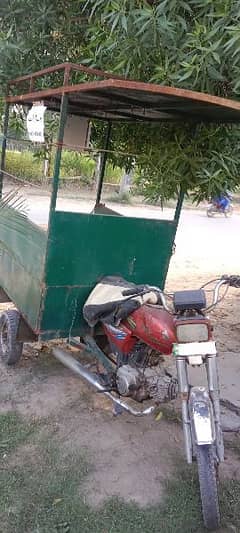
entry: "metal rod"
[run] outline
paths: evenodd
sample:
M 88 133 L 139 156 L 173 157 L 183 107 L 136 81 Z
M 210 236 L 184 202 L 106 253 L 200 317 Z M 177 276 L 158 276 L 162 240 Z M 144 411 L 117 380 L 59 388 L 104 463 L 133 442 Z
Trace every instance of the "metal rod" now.
M 97 192 L 96 201 L 96 205 L 98 205 L 100 201 L 101 197 L 103 182 L 106 167 L 107 159 L 107 153 L 108 152 L 104 151 L 102 155 L 101 156 L 101 164 L 99 176 L 98 181 Z M 109 120 L 105 136 L 104 150 L 109 150 L 108 149 L 110 139 L 112 124 Z
M 192 436 L 191 432 L 191 428 L 189 416 L 188 401 L 189 389 L 188 372 L 186 358 L 177 357 L 176 360 L 177 372 L 179 392 L 182 397 L 182 420 L 183 424 L 184 440 L 186 457 L 188 464 L 192 463 L 193 449 Z
M 216 443 L 218 455 L 220 462 L 224 461 L 224 448 L 222 432 L 221 423 L 220 399 L 219 396 L 219 380 L 218 371 L 217 356 L 207 356 L 206 366 L 207 374 L 209 391 L 212 402 L 214 413 L 215 424 L 216 434 Z
M 151 406 L 144 410 L 136 410 L 134 409 L 126 403 L 115 397 L 112 393 L 105 391 L 104 387 L 98 380 L 96 376 L 83 366 L 80 362 L 75 360 L 70 354 L 63 350 L 59 348 L 53 348 L 52 352 L 55 357 L 63 364 L 79 376 L 86 380 L 89 383 L 108 397 L 116 404 L 133 415 L 138 417 L 151 414 L 154 410 L 156 406 Z
M 25 75 L 9 81 L 9 85 L 15 85 L 24 81 L 26 81 L 32 78 L 36 78 L 62 70 L 68 69 L 70 70 L 82 72 L 86 73 L 90 75 L 102 77 L 108 79 L 117 79 L 124 80 L 126 79 L 122 76 L 89 67 L 84 66 L 86 65 L 77 64 L 69 62 L 64 62 L 66 63 L 59 64 L 53 67 L 48 67 L 44 69 L 35 72 L 31 74 Z
M 192 449 L 192 442 L 191 429 L 189 417 L 188 406 L 188 401 L 186 400 L 182 400 L 182 417 L 183 425 L 184 439 L 185 449 L 186 459 L 189 465 L 190 464 L 192 463 L 193 450 Z
M 183 202 L 184 200 L 184 193 L 182 189 L 180 189 L 180 192 L 177 203 L 174 216 L 174 220 L 177 224 L 178 223 L 180 216 L 181 211 Z
M 61 101 L 60 120 L 57 143 L 58 143 L 56 152 L 54 165 L 53 182 L 50 209 L 50 218 L 53 211 L 55 210 L 56 206 L 57 195 L 59 182 L 59 178 L 61 162 L 62 148 L 62 144 L 64 136 L 64 131 L 67 117 L 68 103 L 68 96 L 63 93 Z
M 86 335 L 83 340 L 87 343 L 86 344 L 85 350 L 87 350 L 99 360 L 103 365 L 106 369 L 108 371 L 112 372 L 113 370 L 113 366 L 112 364 L 103 351 L 99 348 L 97 344 L 94 340 L 90 335 Z
M 3 132 L 2 147 L 0 169 L 0 199 L 2 196 L 3 182 L 3 178 L 5 167 L 6 156 L 7 136 L 8 127 L 9 119 L 9 113 L 10 105 L 6 102 L 5 109 L 4 117 Z
M 188 378 L 187 365 L 186 358 L 182 357 L 177 357 L 176 359 L 177 373 L 179 392 L 181 394 L 188 395 L 189 393 L 189 383 Z
M 219 380 L 218 373 L 217 360 L 216 356 L 208 356 L 207 358 L 206 365 L 208 381 L 208 384 L 210 392 L 213 392 L 219 394 Z

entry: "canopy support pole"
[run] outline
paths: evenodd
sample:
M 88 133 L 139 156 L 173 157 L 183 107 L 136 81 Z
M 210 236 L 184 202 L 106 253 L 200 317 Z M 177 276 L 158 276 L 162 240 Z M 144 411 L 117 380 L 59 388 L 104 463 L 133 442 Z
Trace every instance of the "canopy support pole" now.
M 10 107 L 9 103 L 6 103 L 5 108 L 4 118 L 3 131 L 3 135 L 2 144 L 1 148 L 2 148 L 1 154 L 0 173 L 0 198 L 2 197 L 3 183 L 3 179 L 5 167 L 6 155 L 7 138 L 9 119 L 9 111 Z
M 184 199 L 184 193 L 181 187 L 180 191 L 176 207 L 174 217 L 174 222 L 178 223 L 180 217 L 182 206 Z
M 57 196 L 59 184 L 59 178 L 61 162 L 62 150 L 62 145 L 64 136 L 64 132 L 67 118 L 68 104 L 68 96 L 63 93 L 61 101 L 60 120 L 58 133 L 57 144 L 57 148 L 55 158 L 54 166 L 53 183 L 51 199 L 50 210 L 50 216 L 55 211 L 56 205 Z
M 112 125 L 111 121 L 109 121 L 107 127 L 105 136 L 104 149 L 101 160 L 101 164 L 98 182 L 97 188 L 96 205 L 97 206 L 100 202 L 103 184 L 107 160 L 107 151 L 109 146 L 111 131 Z

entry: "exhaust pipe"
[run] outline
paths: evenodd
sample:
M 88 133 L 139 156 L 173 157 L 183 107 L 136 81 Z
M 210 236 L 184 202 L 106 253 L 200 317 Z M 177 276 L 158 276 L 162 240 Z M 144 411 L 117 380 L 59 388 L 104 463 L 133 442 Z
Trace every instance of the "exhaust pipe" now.
M 151 414 L 154 410 L 156 406 L 151 406 L 144 410 L 136 410 L 134 409 L 126 403 L 122 401 L 109 392 L 105 391 L 104 387 L 92 373 L 78 361 L 71 356 L 68 352 L 59 348 L 53 348 L 52 352 L 56 359 L 58 360 L 76 374 L 84 379 L 94 387 L 100 391 L 112 400 L 115 404 L 119 405 L 122 409 L 138 417 Z

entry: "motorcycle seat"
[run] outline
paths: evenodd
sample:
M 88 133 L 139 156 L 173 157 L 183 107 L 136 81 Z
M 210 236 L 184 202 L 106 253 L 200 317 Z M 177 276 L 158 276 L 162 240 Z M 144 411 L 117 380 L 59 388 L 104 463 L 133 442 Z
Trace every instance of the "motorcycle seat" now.
M 124 295 L 125 290 L 133 292 L 135 288 L 138 293 L 140 288 L 144 289 L 144 286 L 137 286 L 133 283 L 127 281 L 120 277 L 114 276 L 106 276 L 98 283 L 90 294 L 83 307 L 83 316 L 89 326 L 94 327 L 99 321 L 105 323 L 115 325 L 119 325 L 120 321 L 125 319 L 135 310 L 145 303 L 149 302 L 149 303 L 157 304 L 157 296 L 150 290 L 144 296 L 136 295 Z

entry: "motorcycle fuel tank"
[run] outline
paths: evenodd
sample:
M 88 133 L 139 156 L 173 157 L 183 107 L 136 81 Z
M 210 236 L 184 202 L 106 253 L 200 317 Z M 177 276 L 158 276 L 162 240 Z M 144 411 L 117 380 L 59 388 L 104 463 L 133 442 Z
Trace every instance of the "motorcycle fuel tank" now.
M 132 331 L 133 335 L 154 349 L 165 355 L 170 355 L 172 352 L 172 346 L 176 341 L 174 319 L 168 312 L 161 308 L 154 306 L 144 305 L 132 313 L 124 322 Z
M 171 355 L 173 344 L 177 342 L 175 334 L 175 327 L 173 317 L 163 309 L 154 306 L 144 305 L 135 311 L 117 327 L 105 324 L 104 329 L 109 339 L 117 347 L 124 353 L 126 354 L 132 351 L 136 342 L 140 340 L 153 349 L 165 355 Z

